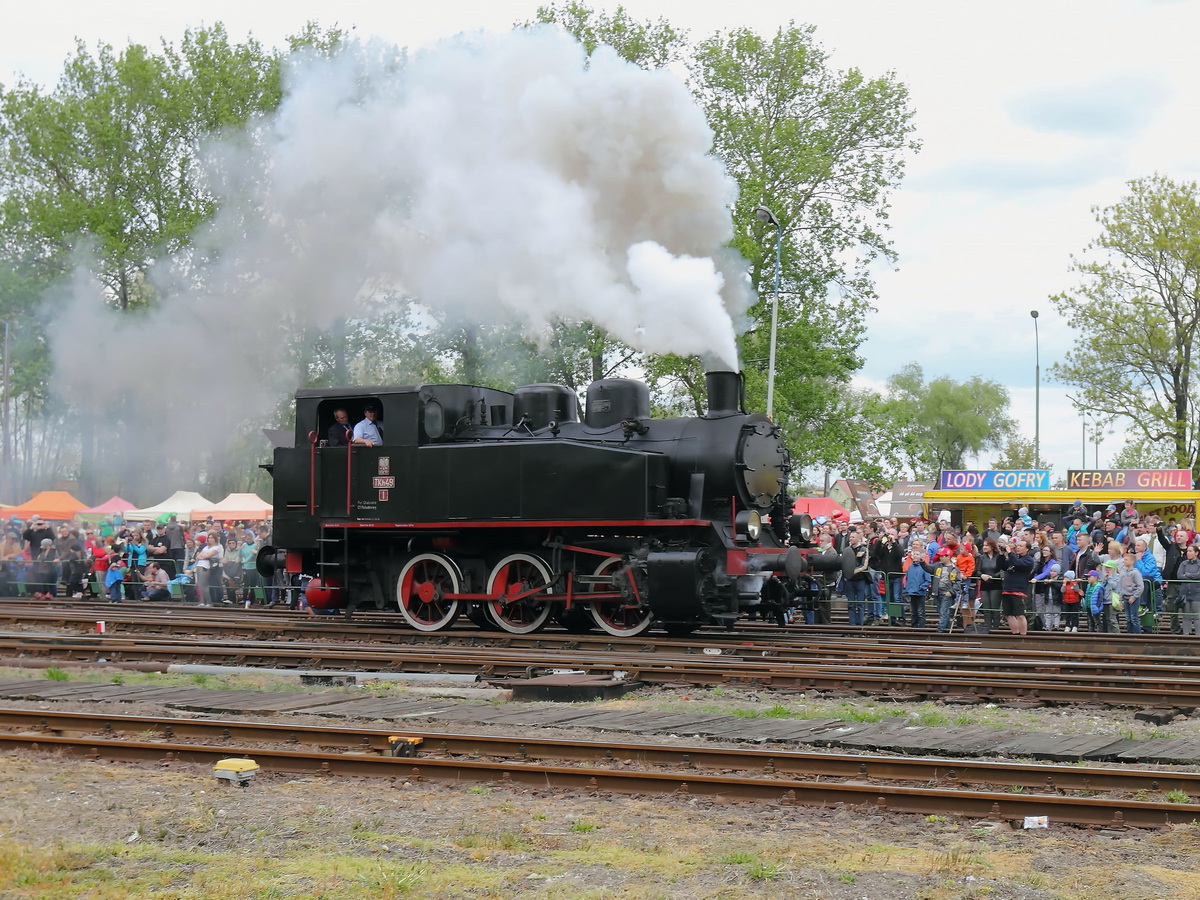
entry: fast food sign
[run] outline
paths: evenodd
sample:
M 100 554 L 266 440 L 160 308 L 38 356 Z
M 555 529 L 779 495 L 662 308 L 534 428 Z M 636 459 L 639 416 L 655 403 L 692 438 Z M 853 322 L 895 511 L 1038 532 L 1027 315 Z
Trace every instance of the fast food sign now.
M 1188 491 L 1192 490 L 1192 472 L 1186 469 L 1141 470 L 1123 469 L 1111 470 L 1069 470 L 1067 474 L 1067 489 L 1088 490 L 1151 490 Z
M 985 491 L 1018 490 L 1029 491 L 1050 489 L 1050 470 L 942 470 L 939 486 L 943 490 L 976 490 Z

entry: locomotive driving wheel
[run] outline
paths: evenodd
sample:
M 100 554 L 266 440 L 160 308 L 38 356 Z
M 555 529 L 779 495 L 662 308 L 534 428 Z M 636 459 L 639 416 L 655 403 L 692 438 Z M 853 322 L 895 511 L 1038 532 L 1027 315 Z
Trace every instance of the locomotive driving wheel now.
M 638 635 L 647 630 L 653 623 L 653 616 L 647 605 L 632 605 L 629 600 L 623 596 L 610 600 L 594 600 L 588 608 L 593 620 L 600 629 L 609 634 L 618 637 L 629 637 Z M 594 572 L 594 576 L 610 576 L 624 562 L 618 557 L 612 557 L 601 562 Z M 616 577 L 623 579 L 629 577 L 622 573 Z M 623 594 L 618 584 L 613 589 Z
M 531 554 L 517 553 L 505 557 L 495 565 L 489 577 L 487 590 L 489 594 L 503 594 L 500 599 L 488 601 L 485 606 L 488 616 L 502 630 L 516 634 L 528 634 L 541 630 L 549 619 L 552 611 L 551 604 L 543 598 L 552 580 L 549 569 L 541 559 Z
M 409 560 L 402 568 L 396 582 L 396 597 L 400 613 L 409 625 L 421 632 L 433 632 L 449 628 L 459 616 L 463 605 L 457 600 L 447 599 L 446 594 L 459 594 L 462 577 L 457 565 L 449 558 L 437 553 L 422 553 Z

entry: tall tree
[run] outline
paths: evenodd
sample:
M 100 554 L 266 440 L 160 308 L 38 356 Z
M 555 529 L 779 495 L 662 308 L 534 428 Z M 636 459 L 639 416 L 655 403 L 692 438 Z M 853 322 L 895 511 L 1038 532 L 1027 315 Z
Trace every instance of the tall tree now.
M 1009 434 L 1000 449 L 1000 455 L 992 462 L 992 468 L 1002 470 L 1043 469 L 1050 469 L 1050 464 L 1036 453 L 1035 445 L 1033 440 L 1025 438 L 1014 431 Z
M 1093 209 L 1102 233 L 1087 246 L 1088 257 L 1074 259 L 1072 269 L 1082 277 L 1078 288 L 1051 298 L 1077 337 L 1075 348 L 1051 370 L 1053 376 L 1077 388 L 1080 408 L 1127 420 L 1146 443 L 1166 449 L 1175 467 L 1192 469 L 1194 479 L 1200 477 L 1200 416 L 1191 395 L 1200 387 L 1194 349 L 1200 325 L 1200 193 L 1195 182 L 1178 184 L 1161 175 L 1129 182 L 1130 194 L 1111 207 Z
M 177 46 L 164 41 L 157 51 L 135 43 L 121 50 L 102 43 L 93 51 L 80 41 L 53 90 L 23 79 L 0 91 L 0 261 L 44 288 L 23 305 L 28 319 L 43 318 L 36 308 L 61 296 L 44 289 L 57 280 L 63 281 L 82 263 L 104 287 L 106 302 L 124 313 L 156 301 L 146 273 L 158 259 L 188 270 L 188 250 L 195 229 L 215 212 L 215 203 L 196 162 L 208 136 L 238 131 L 255 115 L 274 109 L 281 99 L 283 51 L 265 48 L 255 41 L 232 42 L 222 24 L 187 31 Z M 24 464 L 38 470 L 29 477 L 42 483 L 65 476 L 54 461 L 61 456 L 81 482 L 81 491 L 92 495 L 141 478 L 138 457 L 109 442 L 96 444 L 87 424 L 68 430 L 63 449 L 39 456 L 35 440 L 23 446 Z M 337 45 L 341 33 L 309 26 L 288 41 L 291 48 L 312 47 L 319 53 Z M 71 415 L 61 404 L 43 419 L 48 433 L 54 417 Z M 37 413 L 36 392 L 27 394 L 23 412 Z
M 875 294 L 870 265 L 880 259 L 891 262 L 897 257 L 885 235 L 890 193 L 902 177 L 906 155 L 917 150 L 907 89 L 890 73 L 872 78 L 855 69 L 833 69 L 811 26 L 788 25 L 769 39 L 744 28 L 713 36 L 697 45 L 690 67 L 692 86 L 714 132 L 714 148 L 740 186 L 734 211 L 734 247 L 749 261 L 752 282 L 762 300 L 750 312 L 752 325 L 740 341 L 750 392 L 760 406 L 766 389 L 777 230 L 755 213 L 762 203 L 776 216 L 781 232 L 775 400 L 778 418 L 788 423 L 791 442 L 808 446 L 816 465 L 834 464 L 840 453 L 836 445 L 816 445 L 808 438 L 817 424 L 834 416 L 836 397 L 862 363 L 857 351 L 864 335 L 864 320 Z
M 547 4 L 538 7 L 533 22 L 522 23 L 526 26 L 537 24 L 555 24 L 571 34 L 581 43 L 589 55 L 600 45 L 610 46 L 623 58 L 644 69 L 658 69 L 680 60 L 687 45 L 687 32 L 676 28 L 663 18 L 653 21 L 637 21 L 630 16 L 623 6 L 618 6 L 612 14 L 593 9 L 575 0 Z
M 62 275 L 77 261 L 75 251 L 88 248 L 96 257 L 96 273 L 118 308 L 127 309 L 148 300 L 144 275 L 153 258 L 180 250 L 199 223 L 213 214 L 213 201 L 198 182 L 195 164 L 201 138 L 222 129 L 241 126 L 255 113 L 274 108 L 280 98 L 280 54 L 253 42 L 233 44 L 222 25 L 187 31 L 178 48 L 164 42 L 160 53 L 134 43 L 119 51 L 103 43 L 92 53 L 81 41 L 53 92 L 25 80 L 0 94 L 0 188 L 5 198 L 0 209 L 0 227 L 12 240 L 33 251 L 42 271 Z
M 1008 414 L 1009 400 L 1007 390 L 998 383 L 975 376 L 961 384 L 948 377 L 938 377 L 926 383 L 921 365 L 908 364 L 888 380 L 888 405 L 885 412 L 906 437 L 903 449 L 915 479 L 933 478 L 942 469 L 958 469 L 964 466 L 968 458 L 988 450 L 1001 448 L 1015 426 Z

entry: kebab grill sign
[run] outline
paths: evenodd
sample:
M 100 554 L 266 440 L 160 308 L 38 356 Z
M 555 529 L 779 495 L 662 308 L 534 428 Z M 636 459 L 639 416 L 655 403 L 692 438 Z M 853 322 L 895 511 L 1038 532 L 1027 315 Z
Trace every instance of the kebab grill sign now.
M 1067 474 L 1067 486 L 1069 490 L 1149 490 L 1188 491 L 1192 490 L 1192 472 L 1186 469 L 1142 470 L 1114 469 L 1112 470 L 1069 470 Z

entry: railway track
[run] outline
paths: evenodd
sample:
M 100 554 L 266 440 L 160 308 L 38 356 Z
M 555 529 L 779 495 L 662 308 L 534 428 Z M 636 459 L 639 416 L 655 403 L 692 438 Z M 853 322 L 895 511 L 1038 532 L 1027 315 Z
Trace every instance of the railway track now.
M 564 787 L 585 791 L 668 796 L 700 796 L 776 804 L 868 806 L 871 810 L 1009 820 L 1048 815 L 1054 822 L 1096 826 L 1161 827 L 1200 818 L 1200 804 L 1190 801 L 1200 793 L 1200 773 L 1100 767 L 1055 766 L 940 759 L 830 754 L 685 745 L 549 740 L 420 730 L 403 732 L 403 739 L 421 738 L 417 757 L 396 757 L 396 748 L 408 746 L 394 731 L 254 722 L 0 709 L 0 747 L 55 753 L 99 760 L 204 765 L 233 756 L 252 758 L 266 773 L 291 773 Z M 1173 803 L 1149 795 L 1170 793 L 1189 802 Z
M 739 622 L 735 632 L 710 627 L 685 638 L 669 638 L 653 632 L 629 640 L 595 632 L 576 634 L 555 627 L 527 637 L 479 629 L 467 622 L 437 634 L 420 634 L 406 627 L 398 613 L 361 612 L 350 622 L 339 616 L 308 617 L 282 608 L 244 610 L 232 607 L 201 609 L 176 603 L 109 604 L 98 600 L 37 600 L 19 599 L 0 600 L 0 624 L 39 624 L 92 629 L 96 620 L 121 621 L 129 631 L 144 629 L 160 633 L 217 634 L 251 636 L 265 633 L 289 636 L 321 635 L 345 640 L 398 639 L 449 641 L 487 640 L 520 642 L 530 640 L 597 646 L 625 643 L 661 646 L 703 646 L 741 642 L 838 640 L 885 645 L 897 643 L 976 647 L 1118 656 L 1175 657 L 1200 657 L 1200 639 L 1168 634 L 1072 634 L 1035 632 L 1020 638 L 1001 632 L 987 634 L 937 633 L 933 628 L 820 626 L 797 625 L 781 627 L 758 622 Z
M 604 649 L 584 648 L 572 642 L 478 638 L 459 645 L 436 639 L 399 643 L 343 644 L 330 641 L 206 639 L 133 635 L 36 634 L 0 632 L 0 658 L 109 663 L 161 661 L 300 669 L 327 668 L 387 672 L 476 673 L 488 679 L 513 678 L 564 670 L 579 670 L 656 684 L 747 687 L 858 693 L 915 699 L 969 697 L 985 700 L 1015 699 L 1122 706 L 1158 705 L 1192 709 L 1200 706 L 1200 669 L 1167 662 L 1132 659 L 1114 663 L 1028 655 L 1010 656 L 984 649 L 942 648 L 932 655 L 927 646 L 844 646 L 840 644 L 774 648 L 764 645 L 702 647 L 675 644 L 675 653 L 659 644 L 606 642 Z

